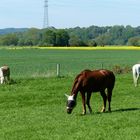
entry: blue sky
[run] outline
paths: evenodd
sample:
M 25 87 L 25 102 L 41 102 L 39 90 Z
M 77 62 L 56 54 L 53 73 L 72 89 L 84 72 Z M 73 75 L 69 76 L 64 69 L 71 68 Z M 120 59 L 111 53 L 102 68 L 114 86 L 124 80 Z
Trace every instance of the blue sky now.
M 129 25 L 134 26 L 132 27 L 140 26 L 140 0 L 48 0 L 49 8 L 49 25 L 58 28 L 69 28 L 78 26 L 83 27 L 88 27 L 92 25 L 103 26 L 124 25 L 124 26 Z M 43 27 L 44 5 L 44 0 L 0 0 L 0 29 L 5 28 L 11 28 L 9 27 L 19 28 L 28 27 L 28 28 L 32 27 L 41 28 Z

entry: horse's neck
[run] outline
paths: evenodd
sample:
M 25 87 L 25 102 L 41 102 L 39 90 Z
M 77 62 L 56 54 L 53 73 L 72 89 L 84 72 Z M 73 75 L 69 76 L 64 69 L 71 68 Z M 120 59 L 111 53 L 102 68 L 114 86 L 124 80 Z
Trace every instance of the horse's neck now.
M 75 81 L 72 88 L 71 95 L 74 95 L 74 99 L 76 100 L 79 89 L 79 84 L 77 80 L 75 80 Z

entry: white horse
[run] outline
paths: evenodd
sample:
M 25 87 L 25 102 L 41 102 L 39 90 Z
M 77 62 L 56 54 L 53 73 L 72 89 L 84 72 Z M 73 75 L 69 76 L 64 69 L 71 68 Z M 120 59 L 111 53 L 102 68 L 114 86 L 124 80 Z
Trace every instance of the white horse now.
M 0 67 L 0 82 L 2 85 L 5 81 L 5 83 L 8 81 L 10 81 L 10 68 L 9 67 L 5 65 L 5 66 Z
M 133 64 L 132 71 L 133 75 L 133 79 L 135 87 L 138 85 L 138 81 L 140 74 L 140 64 L 135 64 L 134 66 Z

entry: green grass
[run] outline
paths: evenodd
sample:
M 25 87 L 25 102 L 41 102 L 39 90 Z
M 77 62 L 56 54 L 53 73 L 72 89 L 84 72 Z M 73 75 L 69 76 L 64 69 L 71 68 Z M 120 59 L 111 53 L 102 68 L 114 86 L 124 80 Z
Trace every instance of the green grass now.
M 66 114 L 66 98 L 64 97 L 64 93 L 69 93 L 73 82 L 73 78 L 71 77 L 57 78 L 17 79 L 15 84 L 7 85 L 1 85 L 0 90 L 0 139 L 5 140 L 40 140 L 46 139 L 51 140 L 60 140 L 64 139 L 73 140 L 71 139 L 79 140 L 83 139 L 88 140 L 92 139 L 99 140 L 110 140 L 114 139 L 118 140 L 140 140 L 140 134 L 139 132 L 140 128 L 140 118 L 139 120 L 140 112 L 140 95 L 139 93 L 140 87 L 135 88 L 132 82 L 132 78 L 130 74 L 124 75 L 118 75 L 115 88 L 113 93 L 112 102 L 112 113 L 99 113 L 102 106 L 102 100 L 101 96 L 97 93 L 92 95 L 91 102 L 93 113 L 81 116 L 82 108 L 81 98 L 79 94 L 76 102 L 78 102 L 76 107 L 71 115 Z
M 0 140 L 66 140 L 79 140 L 83 139 L 88 140 L 94 139 L 95 140 L 140 140 L 140 118 L 139 120 L 140 112 L 140 85 L 136 88 L 134 87 L 131 73 L 126 74 L 116 75 L 116 84 L 113 92 L 112 103 L 112 113 L 99 113 L 102 107 L 102 97 L 97 93 L 92 95 L 91 104 L 93 111 L 92 115 L 88 113 L 84 116 L 81 116 L 82 108 L 81 98 L 78 94 L 77 101 L 77 105 L 70 116 L 66 112 L 66 100 L 65 93 L 70 94 L 71 89 L 75 75 L 84 68 L 91 68 L 95 69 L 101 67 L 102 62 L 105 68 L 111 69 L 113 65 L 130 66 L 139 61 L 140 51 L 118 50 L 113 51 L 111 50 L 94 50 L 90 51 L 76 50 L 46 50 L 34 49 L 12 50 L 6 50 L 2 49 L 0 52 L 0 65 L 7 64 L 11 67 L 11 75 L 14 82 L 9 85 L 0 85 Z M 64 76 L 56 79 L 55 75 L 55 68 L 57 63 L 61 63 L 61 74 Z M 51 73 L 51 76 L 47 76 Z
M 131 68 L 133 64 L 137 63 L 140 61 L 139 57 L 140 55 L 140 51 L 138 50 L 51 50 L 45 49 L 47 50 L 37 49 L 23 49 L 21 50 L 17 49 L 13 50 L 9 50 L 1 49 L 0 52 L 0 65 L 7 64 L 10 66 L 11 70 L 11 75 L 14 77 L 48 77 L 56 76 L 56 64 L 60 64 L 61 68 L 60 72 L 62 76 L 71 76 L 75 75 L 84 69 L 93 69 L 102 68 L 112 69 L 115 65 L 119 65 L 122 67 L 128 66 Z

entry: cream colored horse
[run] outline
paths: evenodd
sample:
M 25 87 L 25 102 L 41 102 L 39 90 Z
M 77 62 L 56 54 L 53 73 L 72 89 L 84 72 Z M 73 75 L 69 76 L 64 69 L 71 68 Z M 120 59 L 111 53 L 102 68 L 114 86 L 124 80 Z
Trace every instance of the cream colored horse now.
M 140 64 L 135 64 L 134 66 L 133 64 L 132 71 L 133 75 L 133 79 L 135 87 L 138 85 L 138 81 L 140 74 Z
M 5 66 L 0 67 L 0 83 L 2 84 L 7 82 L 10 81 L 10 68 L 9 67 L 5 65 Z

